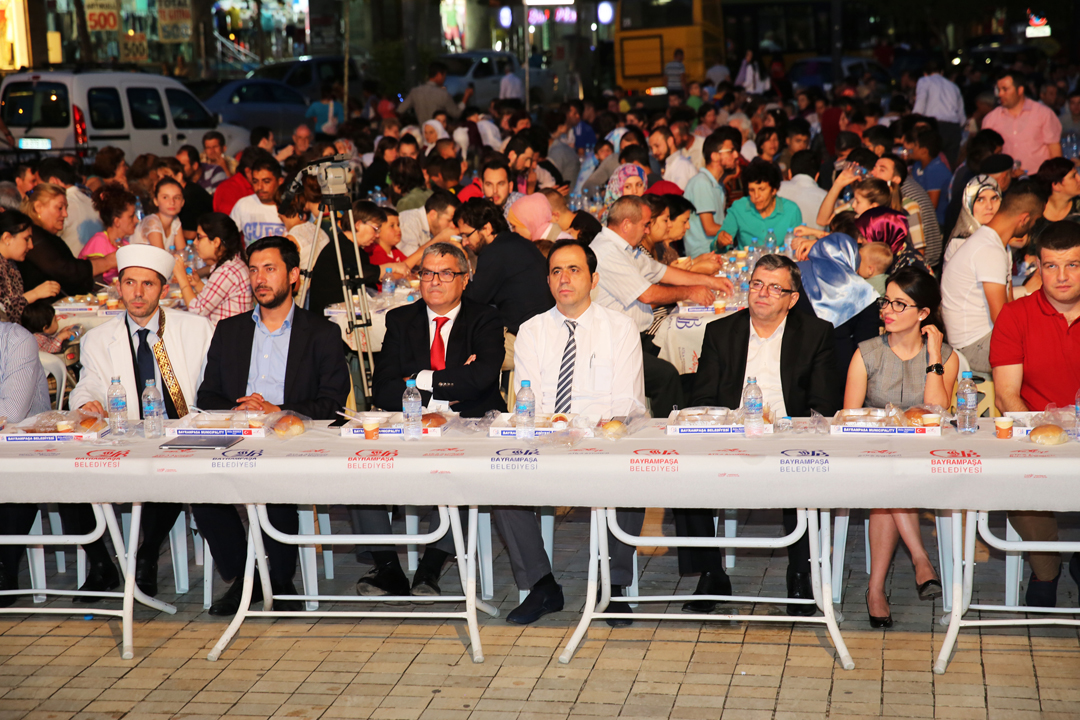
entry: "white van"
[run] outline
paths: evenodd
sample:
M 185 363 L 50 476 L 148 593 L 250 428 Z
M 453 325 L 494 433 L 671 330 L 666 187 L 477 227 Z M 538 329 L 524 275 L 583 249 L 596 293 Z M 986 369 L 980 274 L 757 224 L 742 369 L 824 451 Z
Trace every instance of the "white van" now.
M 249 131 L 239 127 L 220 123 L 191 92 L 175 79 L 145 73 L 96 71 L 68 71 L 17 72 L 6 76 L 0 85 L 0 117 L 13 134 L 19 149 L 68 152 L 112 146 L 123 150 L 129 163 L 143 152 L 172 157 L 182 145 L 191 144 L 201 150 L 203 133 L 215 129 L 225 135 L 227 152 L 232 155 L 248 145 Z

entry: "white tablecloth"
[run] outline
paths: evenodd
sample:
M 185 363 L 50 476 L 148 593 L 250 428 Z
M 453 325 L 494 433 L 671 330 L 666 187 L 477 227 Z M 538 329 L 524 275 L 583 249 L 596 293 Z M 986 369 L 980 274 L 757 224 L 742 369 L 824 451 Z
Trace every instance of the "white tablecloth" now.
M 706 327 L 708 323 L 731 314 L 727 312 L 720 315 L 713 314 L 671 315 L 662 322 L 653 340 L 660 349 L 659 358 L 672 363 L 681 374 L 696 373 Z
M 157 443 L 140 440 L 124 446 L 0 442 L 0 502 L 94 501 L 267 502 L 392 504 L 721 507 L 752 508 L 802 507 L 815 508 L 915 507 L 939 509 L 974 508 L 985 510 L 1080 510 L 1080 443 L 1044 448 L 1023 440 L 997 440 L 987 419 L 976 437 L 962 437 L 949 428 L 943 437 L 833 436 L 794 433 L 749 440 L 740 436 L 666 437 L 657 419 L 653 426 L 619 442 L 587 438 L 571 449 L 532 447 L 521 441 L 451 434 L 419 441 L 344 439 L 324 427 L 288 441 L 248 438 L 229 450 L 162 451 Z

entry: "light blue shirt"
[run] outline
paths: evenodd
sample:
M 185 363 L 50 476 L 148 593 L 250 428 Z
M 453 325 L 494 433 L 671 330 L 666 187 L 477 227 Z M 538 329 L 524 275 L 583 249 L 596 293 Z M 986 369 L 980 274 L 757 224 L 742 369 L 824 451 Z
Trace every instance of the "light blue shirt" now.
M 261 306 L 257 305 L 253 313 L 253 320 L 256 324 L 252 347 L 246 394 L 249 396 L 259 392 L 267 403 L 280 406 L 284 401 L 284 387 L 288 354 L 295 308 L 294 304 L 282 326 L 273 332 L 269 331 L 261 319 Z
M 683 240 L 686 255 L 693 258 L 711 251 L 718 235 L 706 235 L 700 217 L 700 213 L 713 213 L 713 222 L 717 225 L 723 225 L 725 217 L 725 194 L 722 186 L 708 169 L 701 168 L 697 174 L 688 181 L 683 196 L 695 206 L 695 212 L 691 216 L 688 228 Z
M 38 355 L 38 345 L 32 334 L 21 326 L 13 323 L 0 322 L 0 416 L 5 416 L 9 423 L 20 422 L 28 417 L 47 411 L 51 408 L 46 376 Z

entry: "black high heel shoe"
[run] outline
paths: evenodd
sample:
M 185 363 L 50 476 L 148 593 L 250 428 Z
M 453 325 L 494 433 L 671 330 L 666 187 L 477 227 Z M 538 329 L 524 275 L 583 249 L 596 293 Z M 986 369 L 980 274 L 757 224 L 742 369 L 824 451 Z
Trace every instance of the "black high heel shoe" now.
M 893 621 L 891 613 L 885 617 L 877 617 L 870 614 L 868 598 L 869 592 L 869 588 L 865 595 L 866 605 L 871 628 L 878 629 L 885 629 L 893 627 Z
M 937 578 L 933 578 L 923 583 L 917 585 L 918 598 L 923 601 L 927 601 L 936 599 L 942 597 L 943 593 L 941 582 Z

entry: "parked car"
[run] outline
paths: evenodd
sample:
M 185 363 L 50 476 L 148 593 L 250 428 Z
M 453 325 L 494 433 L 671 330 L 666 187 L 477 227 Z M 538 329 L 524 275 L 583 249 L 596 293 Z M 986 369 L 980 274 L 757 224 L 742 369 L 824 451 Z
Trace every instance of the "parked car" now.
M 207 108 L 221 117 L 224 122 L 237 125 L 250 130 L 258 126 L 266 126 L 273 130 L 276 139 L 289 138 L 296 126 L 304 122 L 308 104 L 304 96 L 298 91 L 281 82 L 269 80 L 249 78 L 226 83 L 205 101 Z
M 246 129 L 223 123 L 177 80 L 163 76 L 133 72 L 86 72 L 58 70 L 15 73 L 4 77 L 0 89 L 0 116 L 11 131 L 20 149 L 53 150 L 113 146 L 122 149 L 129 160 L 141 154 L 173 155 L 182 145 L 193 144 L 200 148 L 203 134 L 214 128 L 224 135 L 230 153 L 247 147 L 249 133 Z
M 969 63 L 984 69 L 998 69 L 1011 67 L 1019 60 L 1030 65 L 1037 65 L 1047 54 L 1037 46 L 1022 44 L 1007 44 L 999 42 L 981 42 L 972 45 L 956 53 L 952 61 L 954 65 Z
M 282 82 L 303 94 L 309 102 L 317 102 L 321 100 L 321 88 L 324 82 L 341 82 L 344 78 L 344 56 L 305 56 L 300 58 L 267 64 L 248 73 L 248 78 L 268 79 Z M 351 97 L 359 98 L 361 93 L 361 84 L 363 79 L 355 60 L 350 57 L 349 82 L 349 93 Z
M 510 53 L 490 51 L 471 51 L 463 53 L 444 55 L 439 58 L 448 68 L 445 86 L 452 96 L 461 96 L 470 84 L 475 87 L 475 94 L 469 103 L 484 108 L 499 97 L 499 86 L 504 73 L 504 63 L 510 63 L 518 77 L 525 82 L 525 71 L 516 57 Z M 554 99 L 556 89 L 557 77 L 551 69 L 529 67 L 530 94 L 533 102 L 544 103 Z
M 831 57 L 822 56 L 802 59 L 793 64 L 788 75 L 796 90 L 817 86 L 829 91 L 834 84 L 832 61 Z M 890 88 L 893 80 L 888 72 L 874 60 L 861 57 L 845 57 L 841 59 L 844 78 L 852 76 L 859 78 L 869 71 L 877 81 L 879 87 L 884 90 Z

